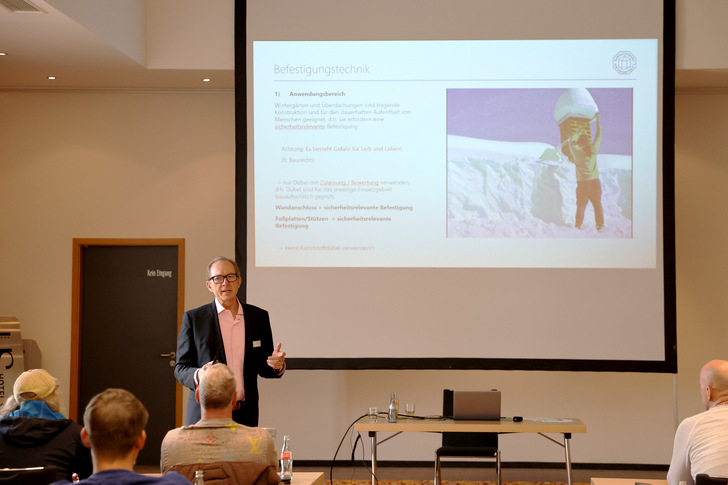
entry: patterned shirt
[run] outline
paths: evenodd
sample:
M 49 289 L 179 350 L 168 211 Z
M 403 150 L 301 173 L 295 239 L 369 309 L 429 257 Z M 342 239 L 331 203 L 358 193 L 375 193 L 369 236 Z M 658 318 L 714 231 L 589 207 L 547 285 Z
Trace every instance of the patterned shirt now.
M 277 466 L 277 459 L 274 441 L 271 435 L 264 429 L 244 426 L 229 419 L 221 419 L 202 419 L 194 425 L 173 429 L 166 434 L 161 447 L 161 470 L 163 474 L 175 465 L 181 464 L 210 463 L 222 461 L 247 462 L 254 462 Z

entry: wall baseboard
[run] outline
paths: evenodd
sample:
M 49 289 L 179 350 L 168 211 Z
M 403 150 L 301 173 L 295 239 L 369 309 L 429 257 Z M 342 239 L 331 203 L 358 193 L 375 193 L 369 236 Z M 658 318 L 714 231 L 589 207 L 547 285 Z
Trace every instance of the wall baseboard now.
M 598 463 L 597 463 L 572 463 L 572 469 L 595 470 L 629 470 L 652 471 L 668 471 L 669 465 L 665 464 Z M 296 460 L 295 467 L 330 468 L 333 464 L 336 468 L 349 467 L 370 466 L 370 460 L 338 460 L 334 462 L 330 460 Z M 502 468 L 543 469 L 561 469 L 565 467 L 564 462 L 502 462 Z M 377 462 L 377 467 L 422 468 L 434 468 L 434 461 L 382 461 Z M 443 461 L 441 466 L 451 468 L 491 468 L 495 466 L 494 462 L 477 461 Z

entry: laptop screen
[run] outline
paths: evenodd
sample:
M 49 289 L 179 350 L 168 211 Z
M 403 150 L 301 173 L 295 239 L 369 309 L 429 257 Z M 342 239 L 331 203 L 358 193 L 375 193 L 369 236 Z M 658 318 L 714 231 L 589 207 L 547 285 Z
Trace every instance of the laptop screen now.
M 497 390 L 491 390 L 489 391 L 455 391 L 453 394 L 453 418 L 457 420 L 499 420 L 501 417 L 501 392 Z

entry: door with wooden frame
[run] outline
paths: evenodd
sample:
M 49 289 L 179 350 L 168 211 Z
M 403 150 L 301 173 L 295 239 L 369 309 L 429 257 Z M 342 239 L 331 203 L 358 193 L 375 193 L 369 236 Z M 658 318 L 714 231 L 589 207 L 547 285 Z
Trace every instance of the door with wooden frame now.
M 82 423 L 83 412 L 92 396 L 110 387 L 127 389 L 140 399 L 150 413 L 147 429 L 147 442 L 136 463 L 140 465 L 158 465 L 161 442 L 166 432 L 182 424 L 182 389 L 173 376 L 177 336 L 184 307 L 184 239 L 73 239 L 73 270 L 72 351 L 69 416 Z

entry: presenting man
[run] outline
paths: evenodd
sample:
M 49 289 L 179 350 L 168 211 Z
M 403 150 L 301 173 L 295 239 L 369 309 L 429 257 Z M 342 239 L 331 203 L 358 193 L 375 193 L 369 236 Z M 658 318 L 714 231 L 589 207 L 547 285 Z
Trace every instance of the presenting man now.
M 202 419 L 194 425 L 173 429 L 166 434 L 161 447 L 161 470 L 164 474 L 176 465 L 187 465 L 201 463 L 232 462 L 250 462 L 271 466 L 274 474 L 277 461 L 274 442 L 272 437 L 265 429 L 248 427 L 232 421 L 232 411 L 236 401 L 236 380 L 230 368 L 223 363 L 204 365 L 198 374 L 199 384 L 195 392 L 196 401 L 201 405 Z M 277 476 L 275 482 L 279 482 Z
M 81 438 L 84 444 L 91 449 L 94 473 L 87 478 L 76 483 L 92 485 L 189 485 L 189 480 L 174 471 L 162 477 L 156 477 L 137 474 L 133 470 L 139 451 L 143 448 L 146 440 L 145 428 L 148 418 L 148 412 L 139 400 L 131 393 L 122 389 L 107 389 L 91 399 L 84 412 L 84 426 L 81 431 Z M 55 484 L 67 484 L 72 482 L 62 481 Z
M 212 303 L 187 311 L 184 315 L 178 339 L 174 374 L 178 382 L 192 390 L 189 397 L 185 424 L 195 424 L 201 417 L 200 405 L 195 398 L 199 369 L 207 363 L 225 363 L 231 368 L 237 380 L 237 399 L 233 411 L 233 419 L 238 423 L 253 427 L 257 426 L 259 417 L 257 377 L 280 378 L 285 370 L 285 352 L 281 352 L 279 342 L 274 350 L 268 313 L 260 308 L 239 302 L 237 294 L 241 284 L 241 278 L 237 264 L 228 258 L 220 257 L 208 263 L 206 288 L 216 297 Z
M 701 370 L 699 380 L 702 401 L 706 411 L 683 420 L 676 431 L 672 458 L 667 477 L 669 485 L 678 485 L 680 481 L 685 481 L 689 485 L 694 485 L 696 475 L 703 473 L 713 476 L 728 477 L 728 361 L 714 360 L 707 363 Z

